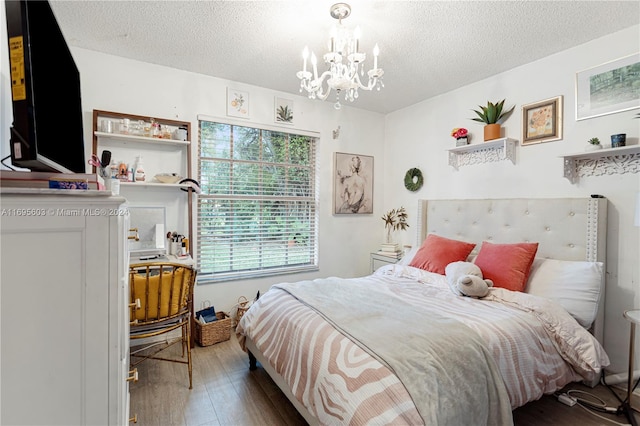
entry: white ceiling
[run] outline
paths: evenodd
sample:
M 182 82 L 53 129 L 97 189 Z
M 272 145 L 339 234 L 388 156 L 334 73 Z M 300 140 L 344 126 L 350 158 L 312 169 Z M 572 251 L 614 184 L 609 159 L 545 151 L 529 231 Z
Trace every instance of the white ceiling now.
M 384 68 L 384 89 L 379 92 L 361 92 L 353 106 L 383 113 L 387 113 L 602 36 L 640 23 L 640 1 L 380 1 L 351 0 L 352 14 L 342 23 L 349 27 L 361 26 L 362 32 L 361 47 L 368 55 L 366 70 L 372 67 L 371 50 L 376 42 L 380 48 L 379 67 Z M 82 1 L 50 0 L 69 45 L 295 94 L 299 94 L 299 81 L 295 75 L 302 67 L 302 49 L 306 45 L 320 57 L 327 43 L 329 31 L 336 21 L 329 14 L 330 6 L 337 2 L 328 0 L 298 1 Z M 335 101 L 333 92 L 327 101 Z

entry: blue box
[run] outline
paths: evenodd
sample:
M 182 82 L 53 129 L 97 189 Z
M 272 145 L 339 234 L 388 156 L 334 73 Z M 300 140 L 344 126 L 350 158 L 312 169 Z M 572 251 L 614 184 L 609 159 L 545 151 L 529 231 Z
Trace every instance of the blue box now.
M 49 181 L 49 188 L 54 189 L 73 189 L 88 190 L 88 182 L 86 179 L 58 178 L 51 178 Z

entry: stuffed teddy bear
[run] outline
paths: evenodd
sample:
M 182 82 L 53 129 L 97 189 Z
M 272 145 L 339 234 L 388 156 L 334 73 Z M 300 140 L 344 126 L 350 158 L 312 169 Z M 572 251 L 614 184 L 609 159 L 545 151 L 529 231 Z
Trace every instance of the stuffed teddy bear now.
M 465 296 L 477 298 L 485 297 L 489 292 L 489 288 L 493 286 L 493 282 L 489 279 L 483 279 L 482 271 L 478 266 L 471 262 L 457 261 L 447 265 L 445 269 L 445 273 L 450 288 L 454 294 L 461 296 Z

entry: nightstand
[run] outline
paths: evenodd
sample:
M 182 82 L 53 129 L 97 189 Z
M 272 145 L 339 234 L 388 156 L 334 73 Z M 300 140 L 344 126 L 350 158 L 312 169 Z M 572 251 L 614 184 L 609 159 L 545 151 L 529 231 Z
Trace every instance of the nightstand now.
M 385 265 L 394 264 L 398 262 L 401 259 L 376 253 L 371 253 L 370 256 L 371 273 L 375 272 L 378 268 Z
M 630 323 L 629 359 L 628 381 L 627 384 L 628 389 L 627 392 L 627 400 L 623 403 L 622 408 L 631 424 L 634 426 L 638 426 L 634 411 L 639 411 L 632 407 L 631 401 L 633 386 L 634 360 L 635 330 L 636 324 L 640 324 L 640 309 L 635 309 L 631 310 L 624 311 L 624 316 Z

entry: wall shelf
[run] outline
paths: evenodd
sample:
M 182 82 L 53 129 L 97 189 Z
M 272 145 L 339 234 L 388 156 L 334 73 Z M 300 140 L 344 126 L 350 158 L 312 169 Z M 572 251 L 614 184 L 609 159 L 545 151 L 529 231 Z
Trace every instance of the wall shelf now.
M 124 143 L 131 142 L 143 144 L 148 143 L 156 145 L 189 145 L 191 141 L 186 141 L 171 139 L 155 138 L 131 135 L 122 134 L 114 133 L 110 133 L 95 131 L 94 135 L 98 137 L 119 141 Z
M 174 173 L 185 178 L 191 178 L 191 122 L 183 121 L 101 110 L 93 110 L 93 154 L 101 157 L 103 149 L 111 151 L 111 159 L 116 164 L 124 163 L 128 167 L 133 167 L 138 156 L 142 157 L 144 163 L 145 181 L 121 182 L 120 190 L 122 195 L 134 205 L 149 204 L 149 199 L 162 200 L 166 204 L 175 202 L 176 217 L 180 217 L 179 210 L 183 207 L 182 198 L 177 195 L 172 199 L 170 191 L 176 191 L 180 194 L 185 193 L 186 218 L 188 222 L 186 235 L 193 241 L 193 198 L 196 193 L 194 188 L 187 184 L 157 182 L 154 177 L 161 173 Z M 155 137 L 149 137 L 152 120 L 160 125 L 159 130 L 166 130 L 168 135 L 174 136 L 178 129 L 186 129 L 186 140 Z M 129 119 L 129 133 L 121 133 L 123 124 Z M 190 245 L 189 249 L 192 256 L 193 245 Z M 179 229 L 185 225 L 176 223 Z M 113 130 L 108 132 L 102 131 L 106 128 Z M 105 122 L 110 122 L 111 125 L 104 126 Z
M 625 147 L 601 149 L 594 151 L 587 151 L 579 153 L 569 154 L 561 156 L 564 160 L 564 177 L 568 179 L 571 183 L 576 183 L 581 177 L 631 173 L 636 173 L 640 172 L 640 145 L 634 145 Z
M 495 140 L 474 144 L 466 145 L 448 149 L 449 161 L 449 165 L 458 170 L 461 166 L 508 160 L 515 164 L 515 147 L 518 141 L 510 138 L 501 138 Z

